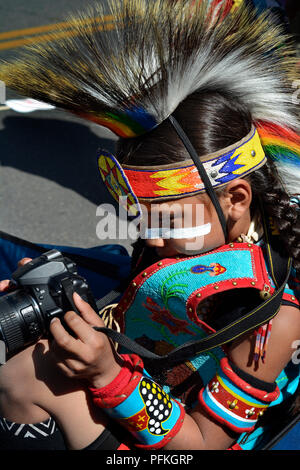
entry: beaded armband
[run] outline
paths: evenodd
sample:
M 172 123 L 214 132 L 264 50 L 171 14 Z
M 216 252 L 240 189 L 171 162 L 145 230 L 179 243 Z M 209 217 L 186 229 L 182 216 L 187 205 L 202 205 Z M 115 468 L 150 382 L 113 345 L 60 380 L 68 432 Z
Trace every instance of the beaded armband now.
M 277 385 L 273 387 L 273 391 L 269 392 L 251 385 L 234 372 L 225 356 L 220 362 L 221 368 L 214 378 L 210 381 L 206 387 L 202 388 L 199 394 L 199 401 L 208 414 L 220 423 L 238 433 L 252 431 L 255 426 L 257 421 L 267 408 L 271 402 L 277 399 L 280 393 Z M 265 384 L 273 386 L 273 384 Z
M 129 431 L 141 444 L 136 444 L 136 446 L 141 448 L 158 449 L 163 447 L 177 434 L 181 427 L 183 422 L 185 411 L 181 404 L 172 398 L 157 384 L 153 381 L 149 375 L 143 368 L 143 361 L 137 356 L 133 354 L 129 355 L 122 355 L 124 363 L 120 373 L 111 384 L 100 389 L 90 388 L 93 398 L 94 403 L 98 406 L 102 408 L 109 417 L 117 421 Z

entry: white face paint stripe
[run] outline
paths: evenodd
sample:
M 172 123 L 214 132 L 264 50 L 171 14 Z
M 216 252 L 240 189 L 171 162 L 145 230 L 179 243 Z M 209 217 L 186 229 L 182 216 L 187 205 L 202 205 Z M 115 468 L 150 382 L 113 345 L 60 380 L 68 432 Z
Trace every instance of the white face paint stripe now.
M 141 238 L 148 239 L 160 239 L 158 238 L 167 239 L 178 239 L 193 238 L 197 236 L 202 236 L 206 235 L 211 232 L 211 225 L 212 224 L 208 223 L 203 225 L 192 227 L 174 228 L 170 229 L 166 228 L 146 228 L 142 234 L 141 233 Z

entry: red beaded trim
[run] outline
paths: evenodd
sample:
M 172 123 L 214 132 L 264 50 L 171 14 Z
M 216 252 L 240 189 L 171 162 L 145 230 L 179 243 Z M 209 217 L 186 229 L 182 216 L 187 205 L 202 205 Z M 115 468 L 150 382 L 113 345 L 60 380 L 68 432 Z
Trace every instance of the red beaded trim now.
M 283 293 L 283 300 L 286 300 L 294 304 L 295 304 L 295 306 L 299 307 L 300 305 L 300 303 L 297 298 L 293 295 L 287 293 Z
M 238 288 L 245 288 L 252 287 L 261 291 L 267 288 L 268 292 L 272 293 L 275 291 L 270 286 L 262 251 L 259 246 L 248 243 L 231 243 L 214 251 L 217 252 L 222 252 L 238 250 L 243 250 L 250 251 L 253 271 L 253 277 L 243 278 L 233 278 L 229 280 L 219 281 L 216 277 L 216 281 L 208 286 L 204 286 L 194 291 L 189 297 L 186 304 L 188 317 L 195 323 L 203 326 L 209 332 L 216 332 L 212 328 L 199 319 L 197 312 L 198 304 L 204 299 L 214 294 L 228 290 Z
M 144 368 L 142 359 L 138 356 L 134 354 L 129 355 L 121 355 L 125 361 L 121 370 L 117 377 L 109 384 L 103 388 L 97 389 L 90 387 L 89 388 L 93 398 L 93 402 L 98 406 L 102 408 L 114 408 L 124 401 L 133 391 L 137 386 L 143 374 L 143 370 Z
M 230 447 L 226 450 L 234 450 L 232 451 L 237 450 L 245 450 L 237 443 L 234 444 Z
M 269 403 L 275 400 L 279 397 L 280 391 L 277 385 L 274 391 L 269 393 L 265 391 L 259 389 L 250 385 L 238 376 L 232 369 L 228 361 L 227 357 L 221 358 L 220 365 L 226 376 L 237 386 L 242 390 L 247 393 L 254 397 L 267 403 Z
M 222 374 L 217 374 L 207 385 L 200 390 L 198 397 L 200 403 L 207 413 L 211 416 L 218 422 L 232 430 L 239 433 L 252 431 L 255 427 L 257 420 L 262 416 L 269 405 L 269 403 L 277 399 L 280 393 L 278 385 L 274 391 L 269 393 L 259 389 L 249 384 L 239 377 L 232 369 L 228 362 L 228 358 L 222 358 L 220 362 L 221 368 L 223 373 L 237 388 L 246 393 L 247 398 L 237 393 L 239 392 L 234 393 L 223 383 Z M 211 400 L 216 404 L 216 410 L 211 408 Z M 260 401 L 264 403 L 256 403 L 255 398 Z

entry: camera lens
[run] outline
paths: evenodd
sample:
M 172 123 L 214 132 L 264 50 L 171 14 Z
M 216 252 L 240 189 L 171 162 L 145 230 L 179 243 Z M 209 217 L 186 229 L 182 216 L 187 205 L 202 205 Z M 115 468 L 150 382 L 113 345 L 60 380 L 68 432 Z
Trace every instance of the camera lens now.
M 42 336 L 45 331 L 44 321 L 37 304 L 33 297 L 21 291 L 15 291 L 0 298 L 0 340 L 4 341 L 6 345 L 8 353 L 14 352 L 35 342 Z

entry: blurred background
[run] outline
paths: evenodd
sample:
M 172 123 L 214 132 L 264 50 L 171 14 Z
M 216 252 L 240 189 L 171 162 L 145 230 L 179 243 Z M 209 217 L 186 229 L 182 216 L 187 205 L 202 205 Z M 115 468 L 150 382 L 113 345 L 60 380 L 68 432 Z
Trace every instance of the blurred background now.
M 99 240 L 96 234 L 96 226 L 100 219 L 96 214 L 96 208 L 101 202 L 113 202 L 100 180 L 97 167 L 97 154 L 99 147 L 113 151 L 116 137 L 108 130 L 97 125 L 55 109 L 48 111 L 37 111 L 29 113 L 19 113 L 0 104 L 0 230 L 34 242 L 60 244 L 85 248 L 105 243 L 112 243 L 116 240 Z M 48 29 L 48 25 L 54 26 L 63 21 L 68 13 L 85 8 L 88 3 L 84 0 L 13 0 L 0 0 L 0 59 L 8 59 L 17 57 L 23 45 L 31 41 L 41 42 Z M 6 99 L 24 98 L 7 89 Z M 130 240 L 121 242 L 130 249 Z
M 113 151 L 116 138 L 111 132 L 94 124 L 66 114 L 55 109 L 21 114 L 0 103 L 0 230 L 34 242 L 47 243 L 88 248 L 105 243 L 112 243 L 118 240 L 100 240 L 96 234 L 96 226 L 100 219 L 96 214 L 97 206 L 104 202 L 112 202 L 108 194 L 101 183 L 97 167 L 97 152 L 100 147 Z M 66 15 L 87 6 L 87 0 L 0 0 L 0 60 L 17 57 L 23 45 L 31 41 L 41 42 L 48 29 L 63 21 Z M 300 0 L 287 0 L 285 14 L 290 29 L 298 43 L 298 49 L 300 57 Z M 264 8 L 266 2 L 276 9 L 281 0 L 254 0 Z M 11 91 L 6 89 L 6 99 L 21 98 Z M 119 242 L 131 252 L 131 240 L 123 240 Z

